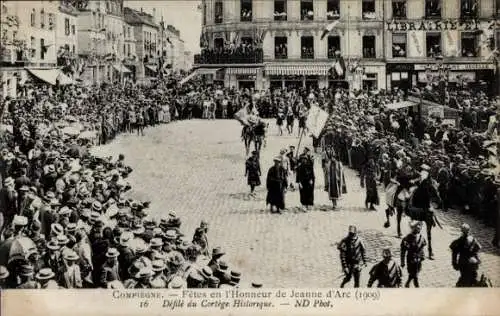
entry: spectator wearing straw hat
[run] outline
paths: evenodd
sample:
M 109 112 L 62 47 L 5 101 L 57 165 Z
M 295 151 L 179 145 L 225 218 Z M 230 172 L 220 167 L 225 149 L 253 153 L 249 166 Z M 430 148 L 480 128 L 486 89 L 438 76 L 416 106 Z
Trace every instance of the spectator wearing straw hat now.
M 54 279 L 56 275 L 55 274 L 50 268 L 44 268 L 39 271 L 35 276 L 36 281 L 40 284 L 40 288 L 43 289 L 59 289 L 60 287 L 56 281 Z
M 120 274 L 118 259 L 119 255 L 120 255 L 119 251 L 115 248 L 109 248 L 105 254 L 106 258 L 105 262 L 100 269 L 100 273 L 99 284 L 101 288 L 107 288 L 107 282 L 115 281 L 116 280 L 121 281 Z
M 34 280 L 34 271 L 32 266 L 28 264 L 26 264 L 21 266 L 18 273 L 19 281 L 18 289 L 38 289 L 40 288 L 40 284 Z
M 215 271 L 217 270 L 219 261 L 221 257 L 225 255 L 225 252 L 222 251 L 221 247 L 217 247 L 213 249 L 211 259 L 208 263 L 207 265 L 213 270 L 211 271 Z
M 77 263 L 80 259 L 76 252 L 70 249 L 66 249 L 62 252 L 63 262 L 62 268 L 60 272 L 60 282 L 64 287 L 69 289 L 76 288 L 82 288 L 83 284 L 81 276 L 80 266 Z
M 7 288 L 6 286 L 7 280 L 10 274 L 8 270 L 5 266 L 0 266 L 0 290 L 3 289 Z

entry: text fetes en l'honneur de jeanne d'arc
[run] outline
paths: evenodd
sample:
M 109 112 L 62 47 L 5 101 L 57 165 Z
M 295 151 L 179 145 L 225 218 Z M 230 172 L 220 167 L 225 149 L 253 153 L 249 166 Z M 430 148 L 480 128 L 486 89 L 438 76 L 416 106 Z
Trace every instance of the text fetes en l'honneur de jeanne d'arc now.
M 318 308 L 333 307 L 333 299 L 379 300 L 379 293 L 364 294 L 359 291 L 354 292 L 350 290 L 303 291 L 298 290 L 256 291 L 243 291 L 235 289 L 233 290 L 203 292 L 192 290 L 183 290 L 178 296 L 170 295 L 167 299 L 162 292 L 145 292 L 125 291 L 115 290 L 112 295 L 114 299 L 138 299 L 147 300 L 140 304 L 143 307 L 150 307 L 148 300 L 160 300 L 161 307 L 169 309 L 198 308 L 198 307 L 223 309 L 228 308 L 257 308 L 259 309 L 275 307 L 275 300 L 285 299 L 287 303 L 292 302 L 294 304 L 285 304 L 297 307 L 309 307 Z

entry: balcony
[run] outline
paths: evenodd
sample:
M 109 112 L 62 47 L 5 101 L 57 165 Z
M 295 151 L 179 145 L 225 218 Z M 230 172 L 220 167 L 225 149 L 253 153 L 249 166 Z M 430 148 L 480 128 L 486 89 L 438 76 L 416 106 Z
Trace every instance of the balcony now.
M 314 50 L 311 48 L 305 48 L 307 49 L 303 49 L 301 53 L 301 59 L 314 59 Z
M 247 51 L 235 50 L 229 50 L 224 50 L 217 51 L 213 50 L 208 50 L 194 56 L 194 60 L 195 64 L 259 64 L 263 62 L 263 53 L 262 49 L 256 49 Z

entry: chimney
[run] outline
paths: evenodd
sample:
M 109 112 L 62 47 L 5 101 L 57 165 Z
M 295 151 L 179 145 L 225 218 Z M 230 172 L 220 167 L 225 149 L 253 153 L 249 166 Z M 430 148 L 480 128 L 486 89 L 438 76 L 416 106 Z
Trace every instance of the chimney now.
M 140 12 L 143 13 L 143 8 L 141 6 Z
M 153 15 L 152 13 L 153 16 L 154 21 L 156 18 L 156 10 L 157 9 L 153 8 Z

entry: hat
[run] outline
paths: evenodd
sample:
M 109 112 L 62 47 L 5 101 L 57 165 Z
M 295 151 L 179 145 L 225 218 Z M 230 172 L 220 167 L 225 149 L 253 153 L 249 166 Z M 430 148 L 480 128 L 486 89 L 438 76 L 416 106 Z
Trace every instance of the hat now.
M 68 223 L 66 227 L 66 232 L 75 232 L 77 227 L 77 224 L 75 223 Z
M 63 251 L 63 258 L 68 261 L 75 261 L 79 260 L 79 258 L 78 254 L 74 251 L 70 249 L 65 249 L 67 250 Z
M 98 201 L 94 201 L 92 204 L 92 209 L 99 212 L 102 210 L 102 204 Z
M 33 267 L 31 265 L 27 264 L 23 265 L 20 268 L 19 274 L 22 276 L 29 276 L 33 275 L 34 271 Z
M 348 232 L 351 233 L 357 233 L 357 227 L 353 225 L 349 225 L 349 227 Z
M 179 276 L 177 276 L 173 278 L 172 279 L 169 283 L 168 286 L 169 289 L 179 289 L 186 288 L 187 286 L 187 284 L 185 280 Z
M 57 235 L 60 235 L 64 233 L 64 229 L 62 225 L 58 223 L 52 223 L 51 226 L 51 232 Z
M 134 235 L 140 235 L 144 233 L 145 231 L 145 229 L 141 222 L 134 222 L 132 227 Z
M 423 170 L 428 171 L 432 170 L 431 169 L 427 164 L 422 164 L 420 168 Z
M 115 248 L 109 248 L 107 252 L 106 253 L 106 257 L 109 258 L 115 258 L 119 256 L 120 255 L 119 251 Z
M 217 248 L 214 248 L 212 253 L 212 257 L 221 256 L 223 256 L 225 254 L 220 247 L 215 247 Z
M 62 245 L 66 245 L 69 241 L 69 239 L 66 235 L 62 234 L 58 234 L 60 235 L 57 235 L 56 240 L 58 244 L 62 246 Z
M 180 266 L 184 264 L 185 260 L 183 256 L 179 253 L 176 254 L 169 258 L 169 264 L 173 265 L 174 266 Z
M 162 271 L 166 268 L 165 261 L 163 260 L 153 260 L 152 263 L 152 270 L 156 272 Z
M 165 234 L 165 238 L 168 240 L 175 240 L 177 237 L 177 232 L 174 230 L 167 230 Z
M 91 217 L 91 213 L 90 209 L 86 208 L 82 209 L 80 213 L 80 217 L 85 218 L 89 218 Z
M 0 266 L 0 280 L 6 279 L 10 274 L 8 270 L 5 266 L 1 265 L 3 266 Z
M 14 215 L 13 222 L 12 222 L 14 226 L 26 226 L 28 224 L 28 220 L 27 217 L 24 216 Z
M 123 246 L 126 246 L 128 242 L 130 242 L 133 238 L 134 237 L 133 233 L 129 232 L 123 232 L 120 236 L 119 240 L 119 244 Z
M 163 230 L 159 227 L 155 227 L 153 230 L 153 236 L 156 237 L 163 237 L 164 235 Z
M 390 249 L 389 248 L 385 248 L 385 250 L 384 248 L 382 254 L 384 258 L 388 258 L 392 257 L 392 253 Z
M 122 289 L 126 288 L 124 286 L 120 281 L 116 280 L 115 281 L 111 281 L 107 283 L 107 288 L 110 289 Z
M 262 287 L 262 283 L 258 282 L 252 282 L 251 284 L 252 288 L 260 288 Z
M 68 215 L 72 213 L 70 212 L 72 212 L 70 208 L 66 206 L 62 206 L 64 207 L 61 207 L 58 213 L 60 214 L 58 215 Z
M 277 156 L 272 160 L 276 162 L 281 162 L 282 160 L 283 159 L 279 156 Z
M 152 238 L 150 242 L 150 246 L 153 247 L 161 247 L 163 244 L 163 242 L 161 238 Z
M 218 266 L 218 270 L 220 271 L 224 271 L 228 269 L 228 264 L 224 261 L 219 261 Z
M 213 272 L 211 268 L 207 266 L 205 266 L 199 271 L 200 273 L 200 275 L 206 279 L 210 278 L 213 274 Z
M 22 191 L 26 192 L 30 190 L 29 186 L 25 185 L 22 185 L 19 190 Z
M 151 268 L 147 267 L 143 267 L 136 273 L 135 278 L 138 279 L 152 276 L 153 274 L 153 270 Z
M 58 244 L 57 240 L 49 240 L 51 241 L 47 242 L 46 247 L 50 250 L 59 250 L 60 248 L 59 244 Z
M 208 285 L 211 286 L 216 287 L 220 284 L 220 280 L 216 277 L 212 276 L 208 278 Z
M 203 219 L 200 223 L 200 228 L 206 228 L 208 227 L 208 223 L 204 220 Z

